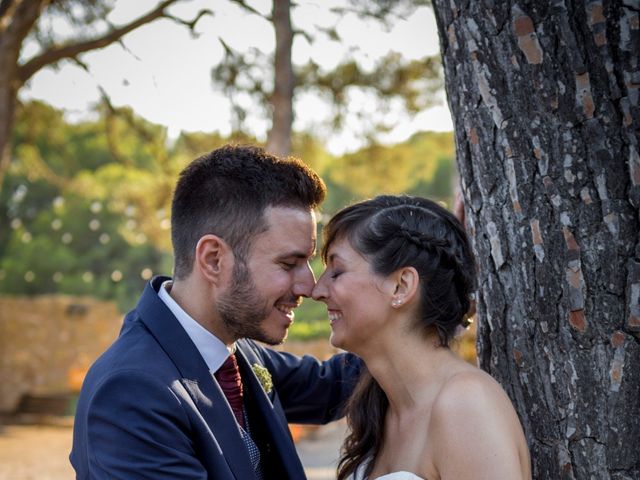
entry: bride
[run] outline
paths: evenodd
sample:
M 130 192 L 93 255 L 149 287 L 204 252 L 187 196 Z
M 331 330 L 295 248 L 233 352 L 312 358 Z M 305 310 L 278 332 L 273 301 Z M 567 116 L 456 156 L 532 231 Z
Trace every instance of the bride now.
M 338 480 L 471 480 L 492 479 L 527 480 L 531 478 L 528 448 L 517 414 L 501 386 L 489 375 L 459 358 L 448 347 L 458 327 L 465 322 L 475 282 L 475 266 L 472 251 L 463 228 L 453 215 L 432 201 L 417 197 L 381 196 L 344 208 L 325 227 L 322 254 L 326 267 L 313 291 L 313 297 L 326 303 L 332 328 L 331 343 L 335 346 L 358 354 L 367 365 L 347 408 L 349 430 L 338 466 Z

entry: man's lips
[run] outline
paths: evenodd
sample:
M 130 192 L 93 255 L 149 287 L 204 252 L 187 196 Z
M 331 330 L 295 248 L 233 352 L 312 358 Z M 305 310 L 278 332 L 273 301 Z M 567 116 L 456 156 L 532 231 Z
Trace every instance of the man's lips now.
M 290 305 L 278 304 L 280 305 L 276 305 L 276 309 L 281 312 L 287 316 L 292 316 L 293 314 L 293 310 L 298 306 L 296 305 Z

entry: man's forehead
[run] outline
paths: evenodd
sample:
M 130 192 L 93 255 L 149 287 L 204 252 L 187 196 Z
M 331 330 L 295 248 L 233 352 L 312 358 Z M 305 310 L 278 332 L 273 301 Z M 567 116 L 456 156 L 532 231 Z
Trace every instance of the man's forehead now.
M 265 211 L 266 229 L 255 237 L 254 245 L 260 249 L 270 249 L 279 256 L 307 258 L 314 254 L 317 240 L 315 215 L 313 211 L 300 208 L 288 207 L 268 207 Z
M 278 227 L 284 224 L 293 227 L 306 228 L 312 225 L 315 233 L 316 216 L 314 211 L 302 208 L 285 206 L 270 206 L 265 209 L 264 215 L 268 228 Z

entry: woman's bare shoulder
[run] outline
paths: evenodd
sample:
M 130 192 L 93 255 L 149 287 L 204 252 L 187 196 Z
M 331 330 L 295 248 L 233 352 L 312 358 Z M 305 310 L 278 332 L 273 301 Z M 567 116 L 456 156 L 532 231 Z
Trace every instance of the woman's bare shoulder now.
M 443 382 L 439 392 L 434 401 L 433 414 L 455 414 L 460 408 L 465 412 L 488 413 L 486 409 L 493 410 L 496 406 L 498 412 L 503 408 L 505 403 L 512 409 L 512 405 L 510 400 L 499 383 L 487 373 L 473 366 L 469 366 L 453 374 Z
M 517 415 L 510 400 L 498 382 L 486 373 L 478 369 L 471 368 L 451 375 L 443 384 L 433 403 L 428 437 L 433 450 L 434 463 L 442 478 L 527 478 L 519 474 L 524 470 L 522 463 L 527 457 L 519 451 L 526 451 L 526 445 Z

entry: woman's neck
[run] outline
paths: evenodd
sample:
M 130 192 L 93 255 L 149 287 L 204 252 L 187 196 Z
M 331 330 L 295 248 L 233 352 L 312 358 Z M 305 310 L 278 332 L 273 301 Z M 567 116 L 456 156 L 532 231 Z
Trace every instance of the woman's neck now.
M 424 407 L 430 404 L 429 400 L 435 396 L 443 382 L 453 374 L 469 366 L 447 347 L 440 346 L 437 335 L 432 335 L 425 337 L 414 332 L 406 335 L 385 336 L 385 341 L 370 353 L 362 352 L 361 356 L 365 362 L 371 374 L 386 394 L 392 411 L 408 411 Z

